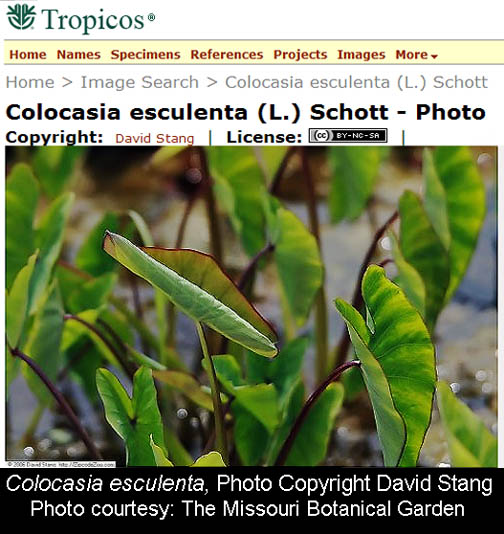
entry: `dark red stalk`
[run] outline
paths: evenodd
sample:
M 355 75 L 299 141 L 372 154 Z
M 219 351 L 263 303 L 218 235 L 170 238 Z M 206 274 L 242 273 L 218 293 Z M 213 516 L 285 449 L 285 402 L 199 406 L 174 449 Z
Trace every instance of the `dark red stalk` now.
M 86 446 L 92 457 L 99 460 L 102 460 L 102 456 L 92 441 L 69 404 L 53 383 L 36 362 L 17 348 L 10 348 L 10 351 L 13 356 L 21 359 L 34 371 L 47 388 L 59 405 L 74 427 L 76 431 Z
M 362 307 L 363 302 L 361 288 L 363 277 L 367 268 L 371 262 L 376 251 L 377 245 L 391 224 L 393 224 L 399 215 L 397 209 L 382 226 L 377 230 L 369 247 L 360 268 L 352 299 L 352 306 L 358 310 Z M 348 350 L 350 344 L 350 340 L 347 328 L 345 327 L 337 347 L 336 356 L 336 366 L 340 365 L 345 361 Z
M 92 332 L 99 337 L 116 358 L 128 376 L 132 379 L 135 370 L 117 349 L 103 333 L 93 325 L 80 317 L 76 315 L 68 314 L 64 314 L 64 320 L 74 320 L 78 322 L 87 328 Z
M 269 189 L 270 194 L 274 195 L 278 194 L 280 184 L 285 174 L 286 169 L 292 157 L 296 150 L 295 148 L 289 148 L 286 153 L 270 184 Z
M 199 196 L 201 189 L 201 185 L 196 192 L 187 199 L 183 215 L 179 225 L 176 239 L 175 248 L 182 248 L 186 229 L 189 216 L 195 204 L 196 200 Z
M 208 220 L 210 232 L 210 246 L 212 254 L 218 263 L 222 266 L 223 257 L 222 240 L 216 203 L 212 186 L 212 181 L 210 176 L 207 157 L 205 149 L 202 147 L 198 147 L 198 153 L 200 161 L 200 169 L 202 176 Z
M 253 257 L 245 269 L 242 273 L 237 283 L 237 287 L 243 292 L 247 286 L 249 282 L 253 277 L 256 271 L 259 261 L 268 254 L 273 251 L 275 247 L 272 243 L 268 243 Z
M 331 373 L 328 376 L 310 396 L 303 407 L 292 427 L 290 432 L 279 453 L 274 466 L 283 466 L 300 431 L 311 409 L 322 394 L 330 384 L 338 380 L 343 372 L 352 367 L 357 367 L 361 365 L 359 361 L 355 360 L 343 364 L 338 367 Z

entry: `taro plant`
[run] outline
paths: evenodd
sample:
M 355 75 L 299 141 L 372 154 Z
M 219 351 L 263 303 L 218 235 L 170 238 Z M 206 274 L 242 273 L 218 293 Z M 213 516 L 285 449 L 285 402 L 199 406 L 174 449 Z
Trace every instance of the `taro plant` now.
M 436 326 L 461 283 L 475 249 L 485 214 L 485 188 L 471 150 L 463 147 L 424 149 L 422 163 L 423 194 L 405 188 L 380 225 L 375 225 L 375 191 L 384 167 L 391 164 L 392 150 L 380 147 L 341 147 L 312 152 L 309 148 L 192 147 L 164 147 L 140 167 L 164 178 L 176 164 L 188 166 L 192 185 L 172 247 L 162 249 L 138 209 L 106 210 L 77 248 L 65 246 L 79 179 L 86 149 L 56 148 L 36 150 L 30 162 L 12 166 L 6 184 L 6 362 L 8 387 L 20 372 L 39 403 L 21 441 L 29 444 L 45 411 L 59 409 L 93 458 L 111 455 L 98 446 L 63 387 L 70 382 L 81 389 L 123 442 L 127 466 L 317 465 L 326 462 L 336 446 L 332 434 L 342 416 L 353 411 L 358 397 L 372 417 L 385 466 L 417 466 L 436 398 L 452 465 L 496 466 L 496 438 L 473 412 L 437 377 Z M 351 301 L 328 294 L 327 278 L 339 266 L 324 262 L 322 218 L 327 205 L 328 224 L 353 226 L 366 212 L 373 227 L 371 245 L 362 247 L 362 264 L 356 271 Z M 207 214 L 208 252 L 186 248 L 188 224 L 198 205 Z M 280 311 L 272 324 L 256 299 L 258 287 L 266 279 Z M 333 306 L 345 326 L 335 344 L 330 310 Z M 231 249 L 247 258 L 238 273 L 230 275 Z M 293 212 L 288 195 L 303 199 L 304 218 Z M 384 257 L 379 244 L 387 238 L 392 255 Z M 187 340 L 197 339 L 199 348 L 187 349 Z M 349 296 L 348 287 L 341 287 L 340 293 Z M 195 363 L 187 355 L 196 350 Z M 181 424 L 187 415 L 192 425 Z M 313 351 L 313 365 L 306 361 Z

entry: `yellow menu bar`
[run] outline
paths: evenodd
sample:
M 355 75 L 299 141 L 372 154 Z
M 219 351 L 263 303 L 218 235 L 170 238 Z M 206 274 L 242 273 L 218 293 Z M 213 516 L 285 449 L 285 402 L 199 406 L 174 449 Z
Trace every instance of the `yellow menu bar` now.
M 4 45 L 4 64 L 84 64 L 88 65 L 97 64 L 185 64 L 260 64 L 265 65 L 326 64 L 330 65 L 341 64 L 417 64 L 479 64 L 483 65 L 504 64 L 504 40 L 325 40 L 141 40 L 5 40 Z

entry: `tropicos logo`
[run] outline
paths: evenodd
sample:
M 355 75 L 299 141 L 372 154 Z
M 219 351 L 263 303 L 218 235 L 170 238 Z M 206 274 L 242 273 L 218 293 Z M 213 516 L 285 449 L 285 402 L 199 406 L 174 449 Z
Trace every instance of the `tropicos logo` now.
M 18 30 L 25 30 L 34 27 L 36 17 L 38 25 L 42 21 L 46 30 L 79 30 L 82 35 L 90 35 L 90 31 L 101 30 L 128 29 L 138 30 L 143 29 L 145 25 L 145 21 L 154 21 L 156 17 L 152 12 L 145 16 L 140 14 L 133 15 L 125 14 L 111 14 L 105 13 L 104 9 L 100 8 L 98 13 L 81 15 L 61 13 L 59 9 L 42 9 L 38 15 L 34 7 L 27 4 L 17 4 L 8 6 L 7 17 L 9 22 L 12 27 Z

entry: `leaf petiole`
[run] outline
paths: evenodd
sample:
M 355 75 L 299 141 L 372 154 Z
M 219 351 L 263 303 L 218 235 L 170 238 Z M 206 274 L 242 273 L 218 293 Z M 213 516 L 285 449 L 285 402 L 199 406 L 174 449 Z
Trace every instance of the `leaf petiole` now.
M 322 394 L 329 386 L 332 383 L 338 380 L 343 372 L 353 367 L 360 367 L 361 363 L 357 360 L 353 360 L 342 364 L 332 371 L 328 376 L 310 396 L 304 405 L 293 425 L 288 436 L 281 449 L 274 465 L 277 466 L 283 466 L 298 435 L 311 409 Z
M 216 442 L 217 448 L 227 465 L 228 462 L 227 442 L 224 424 L 224 418 L 218 383 L 216 374 L 212 359 L 209 353 L 205 335 L 201 323 L 195 322 L 204 358 L 207 362 L 208 366 L 214 412 Z

